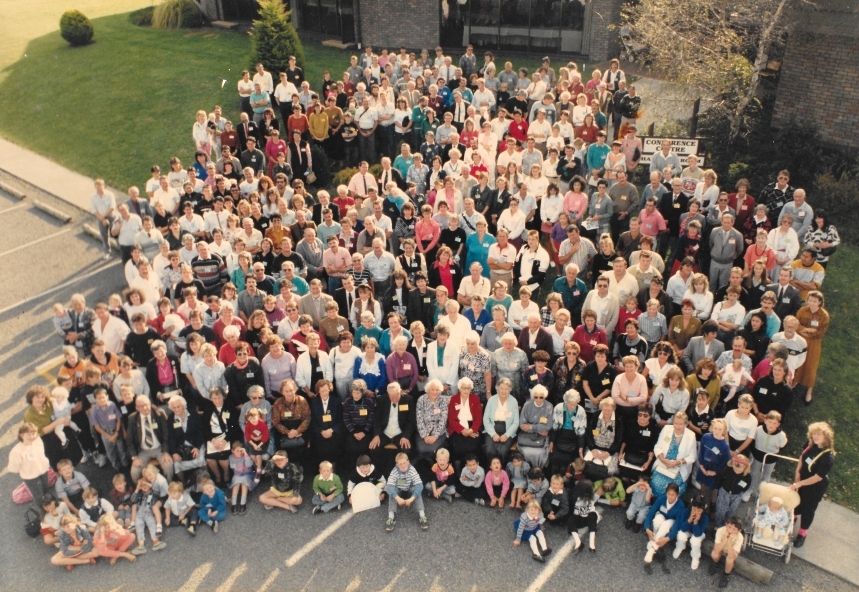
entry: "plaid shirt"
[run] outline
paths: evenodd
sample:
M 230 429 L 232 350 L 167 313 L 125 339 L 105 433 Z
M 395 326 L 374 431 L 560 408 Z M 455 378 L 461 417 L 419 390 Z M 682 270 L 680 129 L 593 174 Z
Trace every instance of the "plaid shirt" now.
M 638 316 L 638 320 L 640 327 L 640 334 L 650 343 L 654 344 L 661 340 L 662 336 L 667 335 L 667 325 L 665 317 L 662 313 L 657 313 L 656 317 L 652 318 L 645 313 Z
M 484 350 L 479 348 L 476 354 L 469 353 L 467 347 L 463 347 L 460 352 L 459 373 L 460 378 L 467 377 L 474 383 L 473 392 L 483 400 L 487 398 L 487 387 L 484 373 L 491 370 L 491 356 Z

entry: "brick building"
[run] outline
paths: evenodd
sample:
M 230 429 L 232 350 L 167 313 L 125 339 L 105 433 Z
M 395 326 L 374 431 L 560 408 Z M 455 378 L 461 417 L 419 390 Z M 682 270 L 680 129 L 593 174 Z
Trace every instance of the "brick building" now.
M 386 47 L 395 52 L 402 45 L 412 50 L 431 49 L 438 45 L 448 48 L 463 47 L 470 43 L 479 51 L 499 49 L 557 55 L 578 55 L 591 62 L 603 61 L 617 55 L 620 44 L 617 28 L 611 25 L 619 21 L 622 0 L 290 0 L 294 21 L 299 29 L 324 33 L 348 43 Z
M 803 5 L 797 9 L 795 30 L 791 34 L 785 49 L 773 117 L 774 127 L 788 125 L 793 119 L 811 121 L 817 124 L 825 140 L 829 143 L 859 148 L 859 135 L 854 131 L 859 124 L 859 37 L 859 5 L 853 0 L 828 0 L 816 4 L 816 9 Z

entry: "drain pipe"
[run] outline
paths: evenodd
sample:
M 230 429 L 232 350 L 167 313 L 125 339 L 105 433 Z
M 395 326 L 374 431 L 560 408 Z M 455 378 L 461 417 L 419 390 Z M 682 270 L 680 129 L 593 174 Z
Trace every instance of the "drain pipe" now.
M 356 39 L 357 49 L 360 50 L 362 49 L 363 43 L 361 21 L 360 4 L 360 0 L 352 0 L 353 4 L 353 10 L 355 15 Z

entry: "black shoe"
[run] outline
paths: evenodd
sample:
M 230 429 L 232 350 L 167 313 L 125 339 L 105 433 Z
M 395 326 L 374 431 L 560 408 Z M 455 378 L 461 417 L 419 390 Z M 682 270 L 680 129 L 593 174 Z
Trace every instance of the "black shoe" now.
M 638 523 L 635 523 L 632 527 L 633 534 L 634 533 L 640 533 L 642 529 L 642 525 Z
M 543 556 L 539 554 L 535 553 L 533 555 L 532 553 L 532 558 L 536 561 L 541 563 L 545 563 L 545 560 Z
M 708 571 L 710 575 L 714 575 L 718 572 L 720 568 L 720 564 L 716 562 L 712 562 L 708 570 Z
M 797 535 L 794 540 L 793 543 L 793 547 L 796 548 L 800 548 L 804 545 L 806 537 L 807 536 L 801 535 Z
M 549 556 L 552 552 L 552 549 L 548 547 L 544 549 L 543 549 L 541 553 L 543 557 Z
M 807 408 L 809 406 L 813 403 L 813 399 L 809 400 L 805 399 L 807 400 L 804 400 L 804 404 Z
M 625 525 L 624 525 L 627 530 L 632 529 L 633 525 L 635 524 L 634 520 L 628 519 L 625 521 Z
M 247 511 L 247 505 L 245 504 L 240 504 L 239 507 L 239 514 L 245 514 Z
M 238 513 L 238 507 L 236 504 L 232 504 L 231 509 L 232 516 L 233 515 L 237 515 Z
M 723 573 L 720 578 L 719 583 L 719 588 L 725 588 L 729 585 L 730 578 L 729 574 Z
M 644 565 L 644 570 L 646 574 L 651 575 L 652 575 L 653 571 L 652 568 L 652 564 L 646 562 Z
M 662 562 L 660 563 L 663 573 L 667 574 L 671 574 L 671 571 L 667 564 L 668 563 Z
M 589 551 L 592 553 L 596 553 L 596 548 L 594 547 L 589 547 Z

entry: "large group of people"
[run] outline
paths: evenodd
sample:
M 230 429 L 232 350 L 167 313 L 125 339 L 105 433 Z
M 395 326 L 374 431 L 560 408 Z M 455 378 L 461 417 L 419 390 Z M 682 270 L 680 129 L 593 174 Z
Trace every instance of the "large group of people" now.
M 822 289 L 826 266 L 839 241 L 837 230 L 783 171 L 754 198 L 745 179 L 731 192 L 720 189 L 715 171 L 699 169 L 694 155 L 683 164 L 667 140 L 650 161 L 650 184 L 640 188 L 631 181 L 642 154 L 634 122 L 641 104 L 616 61 L 584 83 L 574 62 L 554 72 L 547 57 L 537 73 L 496 67 L 489 52 L 480 66 L 470 46 L 457 65 L 441 51 L 376 56 L 369 45 L 336 82 L 327 75 L 314 90 L 293 59 L 277 85 L 261 64 L 238 83 L 242 113 L 236 126 L 220 110 L 199 111 L 192 131 L 197 155 L 190 168 L 172 157 L 167 175 L 154 165 L 142 191 L 133 186 L 122 204 L 97 179 L 92 202 L 108 254 L 113 236 L 121 251 L 127 288 L 91 309 L 79 293 L 53 311 L 65 361 L 53 387 L 32 387 L 9 470 L 20 474 L 42 510 L 44 542 L 61 546 L 53 563 L 68 566 L 144 553 L 147 529 L 155 551 L 164 548 L 163 528 L 180 523 L 190 534 L 247 510 L 248 494 L 264 480 L 271 487 L 258 498 L 264 507 L 298 511 L 305 468 L 320 466 L 309 495 L 314 514 L 342 508 L 358 483 L 373 482 L 389 500 L 386 530 L 393 530 L 399 508 L 415 506 L 422 529 L 430 527 L 421 495 L 520 511 L 515 544 L 527 539 L 538 562 L 550 552 L 541 531 L 543 523 L 564 524 L 580 548 L 579 528 L 587 528 L 592 552 L 602 503 L 625 506 L 628 529 L 647 531 L 646 570 L 669 542 L 677 541 L 676 559 L 690 541 L 695 568 L 709 515 L 717 528 L 714 566 L 725 552 L 722 586 L 731 572 L 740 522 L 733 514 L 773 472 L 765 457 L 787 445 L 781 426 L 797 397 L 811 405 L 823 340 L 830 322 Z M 827 424 L 812 424 L 793 487 L 802 499 L 796 547 L 803 544 L 832 467 L 834 434 Z M 312 146 L 318 146 L 336 167 L 358 166 L 348 184 L 313 192 Z M 115 490 L 96 492 L 75 466 L 88 461 L 113 469 Z M 49 466 L 60 476 L 49 486 Z

